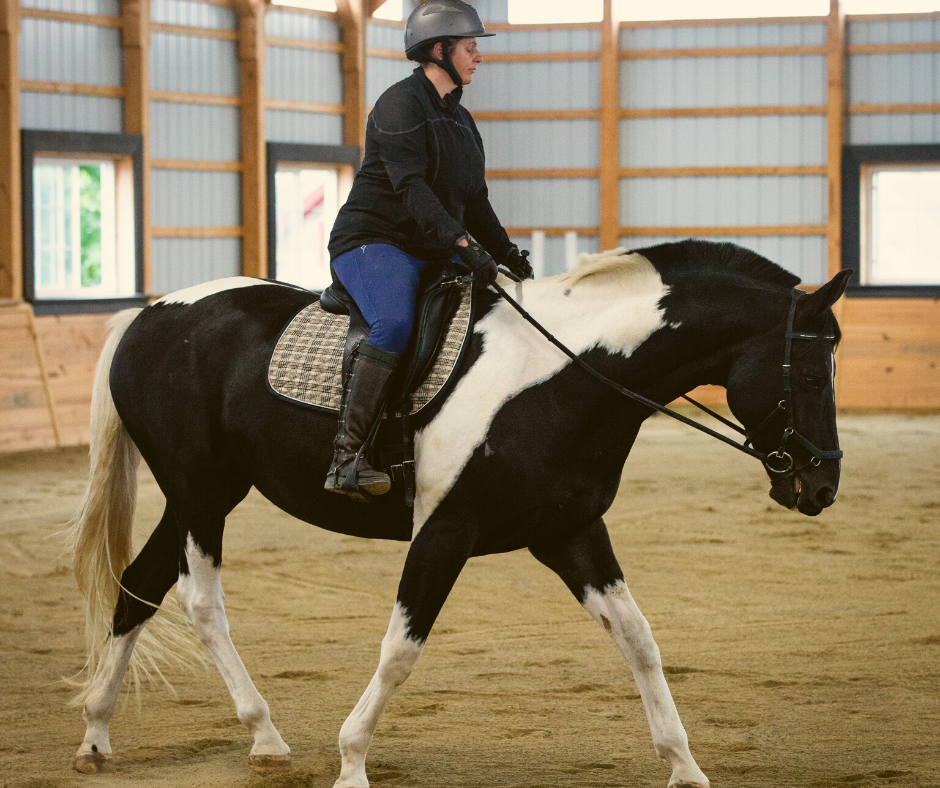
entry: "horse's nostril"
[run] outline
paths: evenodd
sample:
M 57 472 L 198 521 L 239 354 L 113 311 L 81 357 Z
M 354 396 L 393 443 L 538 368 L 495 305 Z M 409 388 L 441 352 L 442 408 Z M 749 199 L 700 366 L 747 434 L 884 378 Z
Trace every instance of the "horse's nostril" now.
M 830 488 L 824 487 L 819 490 L 816 497 L 818 504 L 824 507 L 827 507 L 833 504 L 835 500 L 835 492 Z

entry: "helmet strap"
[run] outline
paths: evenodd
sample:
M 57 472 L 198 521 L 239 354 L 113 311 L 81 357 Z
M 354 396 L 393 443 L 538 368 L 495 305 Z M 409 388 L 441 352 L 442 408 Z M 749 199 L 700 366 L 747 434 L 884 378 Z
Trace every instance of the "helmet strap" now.
M 438 60 L 432 58 L 431 62 L 443 69 L 451 79 L 456 87 L 462 88 L 463 84 L 462 78 L 457 71 L 448 52 L 442 41 L 442 58 Z

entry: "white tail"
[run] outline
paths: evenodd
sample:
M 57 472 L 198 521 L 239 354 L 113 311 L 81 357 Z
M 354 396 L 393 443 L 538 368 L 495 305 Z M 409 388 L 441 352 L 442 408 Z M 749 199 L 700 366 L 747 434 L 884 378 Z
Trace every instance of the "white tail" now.
M 87 660 L 80 680 L 75 683 L 83 689 L 73 702 L 83 702 L 103 653 L 107 650 L 123 571 L 132 561 L 132 530 L 137 492 L 137 474 L 140 455 L 118 414 L 111 395 L 109 381 L 112 360 L 123 335 L 141 310 L 131 309 L 117 313 L 108 323 L 109 334 L 97 365 L 93 384 L 90 427 L 90 471 L 88 485 L 78 511 L 69 524 L 67 540 L 78 585 L 84 596 Z M 156 660 L 170 660 L 188 665 L 204 661 L 190 651 L 196 643 L 192 631 L 179 615 L 158 621 L 150 620 L 148 629 L 138 641 L 129 670 L 135 686 L 142 675 L 148 678 L 163 677 Z

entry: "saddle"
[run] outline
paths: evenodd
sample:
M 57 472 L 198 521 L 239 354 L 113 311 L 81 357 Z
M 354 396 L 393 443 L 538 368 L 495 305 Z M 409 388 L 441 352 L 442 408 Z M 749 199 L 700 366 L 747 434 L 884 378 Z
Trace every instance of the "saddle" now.
M 384 416 L 376 425 L 369 440 L 372 466 L 387 471 L 400 490 L 406 507 L 412 507 L 414 499 L 414 433 L 409 419 L 449 391 L 449 381 L 458 367 L 473 330 L 473 289 L 464 269 L 449 261 L 428 266 L 422 271 L 411 338 L 392 381 Z M 352 298 L 334 275 L 333 283 L 319 294 L 319 299 L 299 312 L 284 329 L 271 356 L 268 369 L 268 385 L 272 392 L 283 398 L 322 410 L 338 411 L 342 386 L 354 347 L 368 337 L 371 330 Z

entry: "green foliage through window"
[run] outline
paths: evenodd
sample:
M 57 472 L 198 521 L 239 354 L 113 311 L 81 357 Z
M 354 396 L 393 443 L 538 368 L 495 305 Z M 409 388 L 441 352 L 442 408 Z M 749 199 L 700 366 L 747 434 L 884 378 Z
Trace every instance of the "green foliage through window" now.
M 87 165 L 79 167 L 80 177 L 80 221 L 81 243 L 81 287 L 100 286 L 102 277 L 101 264 L 101 167 L 97 165 Z

